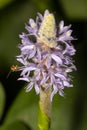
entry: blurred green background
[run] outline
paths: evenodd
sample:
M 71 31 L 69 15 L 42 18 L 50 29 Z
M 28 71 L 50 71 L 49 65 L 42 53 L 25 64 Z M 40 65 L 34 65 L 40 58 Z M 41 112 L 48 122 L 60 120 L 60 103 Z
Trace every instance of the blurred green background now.
M 29 18 L 35 18 L 37 14 L 37 12 L 41 12 L 43 14 L 45 9 L 49 9 L 50 11 L 54 13 L 57 21 L 57 24 L 60 20 L 64 20 L 66 25 L 71 24 L 72 24 L 73 34 L 74 37 L 78 39 L 79 40 L 74 41 L 73 43 L 77 51 L 75 57 L 74 56 L 75 63 L 77 67 L 77 71 L 72 74 L 74 78 L 73 79 L 74 88 L 67 88 L 64 90 L 66 94 L 66 97 L 64 98 L 57 95 L 54 97 L 52 107 L 52 117 L 51 130 L 87 130 L 87 55 L 87 4 L 87 0 L 0 0 L 0 130 L 37 130 L 37 126 L 38 104 L 39 96 L 36 95 L 34 90 L 33 90 L 29 93 L 25 93 L 25 89 L 26 83 L 25 83 L 21 81 L 17 81 L 18 76 L 19 78 L 19 73 L 17 72 L 11 73 L 8 78 L 7 76 L 10 70 L 10 66 L 14 64 L 17 64 L 15 56 L 19 54 L 19 51 L 17 47 L 20 42 L 19 36 L 18 35 L 23 32 L 25 31 L 25 24 L 28 23 Z

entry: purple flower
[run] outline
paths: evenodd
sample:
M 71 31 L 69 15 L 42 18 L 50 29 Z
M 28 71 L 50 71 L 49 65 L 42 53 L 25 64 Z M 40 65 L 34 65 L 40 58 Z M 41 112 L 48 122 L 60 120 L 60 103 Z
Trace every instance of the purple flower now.
M 23 65 L 18 69 L 21 71 L 20 78 L 17 80 L 23 80 L 27 82 L 28 82 L 28 84 L 26 88 L 26 92 L 28 92 L 34 87 L 37 95 L 38 94 L 39 94 L 41 86 L 42 87 L 43 87 L 45 92 L 50 86 L 52 88 L 51 99 L 52 101 L 53 96 L 57 93 L 59 93 L 59 95 L 64 96 L 64 94 L 63 89 L 66 87 L 71 87 L 73 86 L 71 82 L 70 73 L 71 72 L 75 70 L 76 70 L 76 68 L 73 63 L 72 57 L 75 53 L 75 49 L 71 43 L 71 41 L 75 39 L 71 36 L 72 30 L 70 29 L 71 25 L 67 26 L 64 26 L 64 21 L 60 21 L 58 28 L 56 26 L 54 15 L 47 10 L 46 10 L 43 17 L 39 12 L 35 22 L 33 19 L 30 19 L 29 21 L 29 25 L 25 25 L 27 26 L 25 27 L 28 32 L 26 34 L 24 33 L 18 36 L 21 38 L 21 43 L 19 46 L 21 53 L 18 57 L 17 55 L 17 60 Z

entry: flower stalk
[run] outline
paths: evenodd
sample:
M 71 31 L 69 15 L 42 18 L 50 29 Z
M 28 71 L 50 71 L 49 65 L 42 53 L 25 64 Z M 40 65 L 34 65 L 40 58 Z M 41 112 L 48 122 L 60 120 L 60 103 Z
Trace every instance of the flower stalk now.
M 50 99 L 51 93 L 51 88 L 48 88 L 46 91 L 41 88 L 40 91 L 40 95 L 39 108 L 38 122 L 38 126 L 39 130 L 50 130 L 51 114 L 51 103 L 52 103 Z

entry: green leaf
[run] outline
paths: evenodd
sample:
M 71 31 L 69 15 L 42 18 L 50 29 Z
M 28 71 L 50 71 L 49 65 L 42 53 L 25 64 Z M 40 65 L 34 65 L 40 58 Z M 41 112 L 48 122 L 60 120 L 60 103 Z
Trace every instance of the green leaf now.
M 72 117 L 73 111 L 73 106 L 74 100 L 76 96 L 76 88 L 74 87 L 72 88 L 66 88 L 66 90 L 64 90 L 64 91 L 66 95 L 66 96 L 65 98 L 58 95 L 55 95 L 53 100 L 52 111 L 51 127 L 51 130 L 70 130 L 71 128 Z
M 0 130 L 30 130 L 32 129 L 28 129 L 28 127 L 24 124 L 22 122 L 16 121 L 14 122 L 13 122 L 7 125 L 5 125 L 1 127 L 0 126 Z
M 82 123 L 81 121 L 79 130 L 87 130 L 87 102 L 86 104 L 86 108 L 85 106 L 84 113 L 82 119 Z
M 0 120 L 1 118 L 4 110 L 5 100 L 5 94 L 4 89 L 1 83 L 0 84 Z
M 7 5 L 14 0 L 0 0 L 0 8 L 2 8 Z
M 64 11 L 69 18 L 74 19 L 87 19 L 87 0 L 74 0 L 76 1 L 72 0 L 62 0 L 60 1 L 63 7 Z
M 8 124 L 18 119 L 19 120 L 26 123 L 29 127 L 30 126 L 35 130 L 36 130 L 37 126 L 37 113 L 38 99 L 38 95 L 37 97 L 34 91 L 33 93 L 33 89 L 30 93 L 26 93 L 24 89 L 19 93 L 19 94 L 13 104 L 8 113 L 6 119 L 5 117 L 5 122 L 3 123 Z

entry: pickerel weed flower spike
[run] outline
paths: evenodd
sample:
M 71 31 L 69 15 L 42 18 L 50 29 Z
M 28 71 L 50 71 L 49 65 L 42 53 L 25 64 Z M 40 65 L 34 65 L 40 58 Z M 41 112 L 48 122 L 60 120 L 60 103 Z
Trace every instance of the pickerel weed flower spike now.
M 40 93 L 40 89 L 43 88 L 45 92 L 48 88 L 52 88 L 51 97 L 50 96 L 51 102 L 53 97 L 56 93 L 59 93 L 59 95 L 64 96 L 64 94 L 63 89 L 66 87 L 71 87 L 73 86 L 71 82 L 70 73 L 71 72 L 75 70 L 76 70 L 76 68 L 73 63 L 72 57 L 75 53 L 75 49 L 71 43 L 71 41 L 75 39 L 71 36 L 72 31 L 71 29 L 71 25 L 67 26 L 64 26 L 64 21 L 60 21 L 59 25 L 57 28 L 54 16 L 54 15 L 47 10 L 46 10 L 43 17 L 39 12 L 35 22 L 33 19 L 30 19 L 29 21 L 29 25 L 26 25 L 26 27 L 27 33 L 23 33 L 20 35 L 19 36 L 21 39 L 21 43 L 19 46 L 21 53 L 18 57 L 17 55 L 17 60 L 23 65 L 18 69 L 21 71 L 20 78 L 17 80 L 23 80 L 27 82 L 28 82 L 28 84 L 26 88 L 26 92 L 28 92 L 34 87 L 37 95 L 38 94 Z

